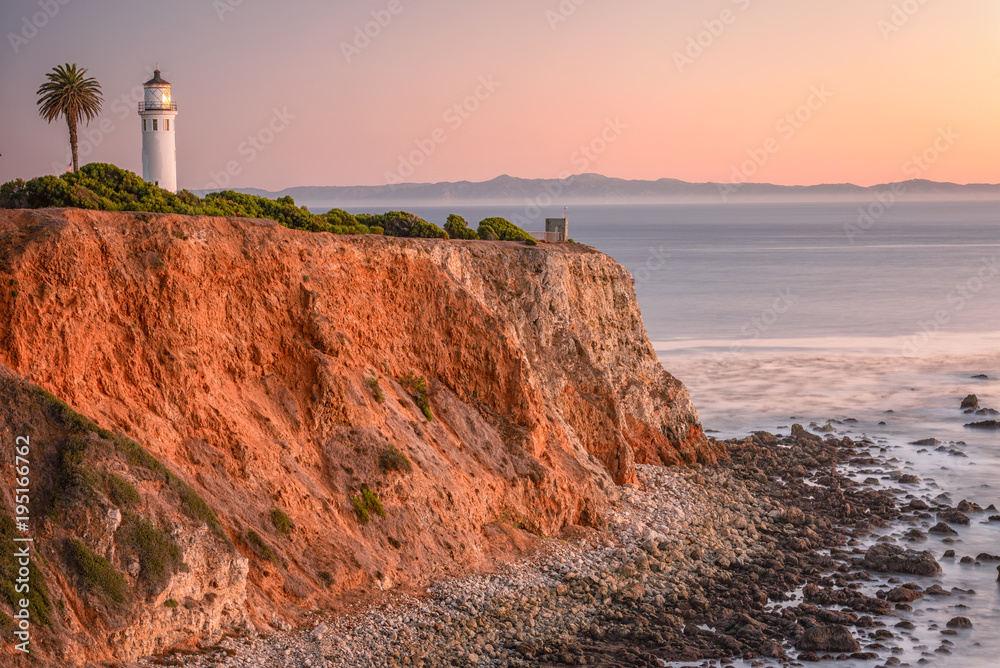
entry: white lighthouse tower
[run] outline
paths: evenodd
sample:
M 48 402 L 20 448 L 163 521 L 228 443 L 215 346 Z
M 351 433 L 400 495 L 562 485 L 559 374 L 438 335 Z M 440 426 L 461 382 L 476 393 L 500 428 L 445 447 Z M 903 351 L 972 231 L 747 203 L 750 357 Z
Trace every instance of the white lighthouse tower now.
M 156 69 L 153 78 L 144 83 L 144 101 L 139 103 L 138 109 L 142 124 L 142 176 L 145 181 L 151 182 L 168 191 L 177 193 L 176 171 L 175 120 L 177 113 L 177 106 L 171 97 L 171 84 L 160 77 L 160 70 Z

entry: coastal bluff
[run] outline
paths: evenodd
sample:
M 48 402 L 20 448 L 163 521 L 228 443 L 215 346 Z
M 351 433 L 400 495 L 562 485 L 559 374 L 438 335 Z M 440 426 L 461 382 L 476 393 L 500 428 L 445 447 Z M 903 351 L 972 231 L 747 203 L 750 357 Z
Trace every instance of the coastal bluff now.
M 715 464 L 725 450 L 706 438 L 685 386 L 662 368 L 647 337 L 629 273 L 614 260 L 585 245 L 415 239 L 299 232 L 266 220 L 72 209 L 0 210 L 0 455 L 13 463 L 15 437 L 30 434 L 35 491 L 31 507 L 38 575 L 48 586 L 49 623 L 35 626 L 36 650 L 67 665 L 104 660 L 128 660 L 177 646 L 212 642 L 224 633 L 293 625 L 306 610 L 337 609 L 385 590 L 417 591 L 430 581 L 484 569 L 530 550 L 535 537 L 559 536 L 575 527 L 599 528 L 621 484 L 638 483 L 636 465 Z M 147 536 L 156 535 L 177 563 L 148 563 Z M 0 484 L 0 515 L 13 516 L 12 489 Z M 104 569 L 104 581 L 84 566 L 94 563 Z M 79 543 L 99 559 L 84 560 Z

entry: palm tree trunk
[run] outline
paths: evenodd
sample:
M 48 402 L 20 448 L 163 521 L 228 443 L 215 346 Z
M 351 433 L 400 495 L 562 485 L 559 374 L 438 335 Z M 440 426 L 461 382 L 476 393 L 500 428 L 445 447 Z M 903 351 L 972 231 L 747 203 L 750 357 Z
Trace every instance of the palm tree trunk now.
M 78 142 L 76 118 L 72 114 L 67 116 L 67 120 L 69 129 L 73 167 L 75 173 L 78 169 Z

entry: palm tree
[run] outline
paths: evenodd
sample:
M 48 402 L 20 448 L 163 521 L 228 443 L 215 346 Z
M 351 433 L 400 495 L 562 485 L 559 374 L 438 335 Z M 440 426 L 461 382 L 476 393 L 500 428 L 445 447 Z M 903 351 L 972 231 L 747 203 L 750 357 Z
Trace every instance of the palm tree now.
M 77 132 L 77 125 L 80 120 L 90 121 L 97 117 L 101 110 L 103 99 L 100 85 L 95 78 L 85 78 L 87 69 L 78 67 L 74 63 L 54 67 L 52 71 L 46 74 L 48 80 L 37 91 L 40 116 L 50 123 L 61 116 L 65 116 L 69 129 L 74 172 L 78 169 Z

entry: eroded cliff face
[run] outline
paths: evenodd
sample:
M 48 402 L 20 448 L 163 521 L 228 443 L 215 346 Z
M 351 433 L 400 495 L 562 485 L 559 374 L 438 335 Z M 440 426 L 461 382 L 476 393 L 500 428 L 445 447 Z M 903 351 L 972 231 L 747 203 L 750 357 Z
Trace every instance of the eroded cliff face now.
M 242 596 L 249 619 L 261 627 L 305 610 L 381 589 L 421 586 L 433 578 L 485 567 L 524 546 L 527 534 L 552 535 L 571 525 L 598 526 L 617 483 L 636 482 L 635 464 L 713 463 L 715 459 L 684 386 L 662 369 L 647 338 L 628 273 L 612 259 L 584 246 L 347 237 L 291 231 L 268 221 L 51 209 L 0 213 L 0 362 L 64 400 L 101 426 L 136 440 L 203 497 L 248 568 Z M 182 628 L 183 608 L 166 615 L 136 615 L 122 642 L 92 650 L 126 658 L 148 651 L 150 629 Z M 368 487 L 383 503 L 385 514 L 362 524 L 351 502 Z M 407 375 L 427 380 L 426 400 L 412 383 L 400 384 Z M 412 463 L 412 471 L 392 464 L 394 447 Z M 184 559 L 202 564 L 212 550 L 193 550 Z M 177 572 L 170 586 L 199 589 Z M 274 512 L 287 514 L 295 528 L 285 531 Z

